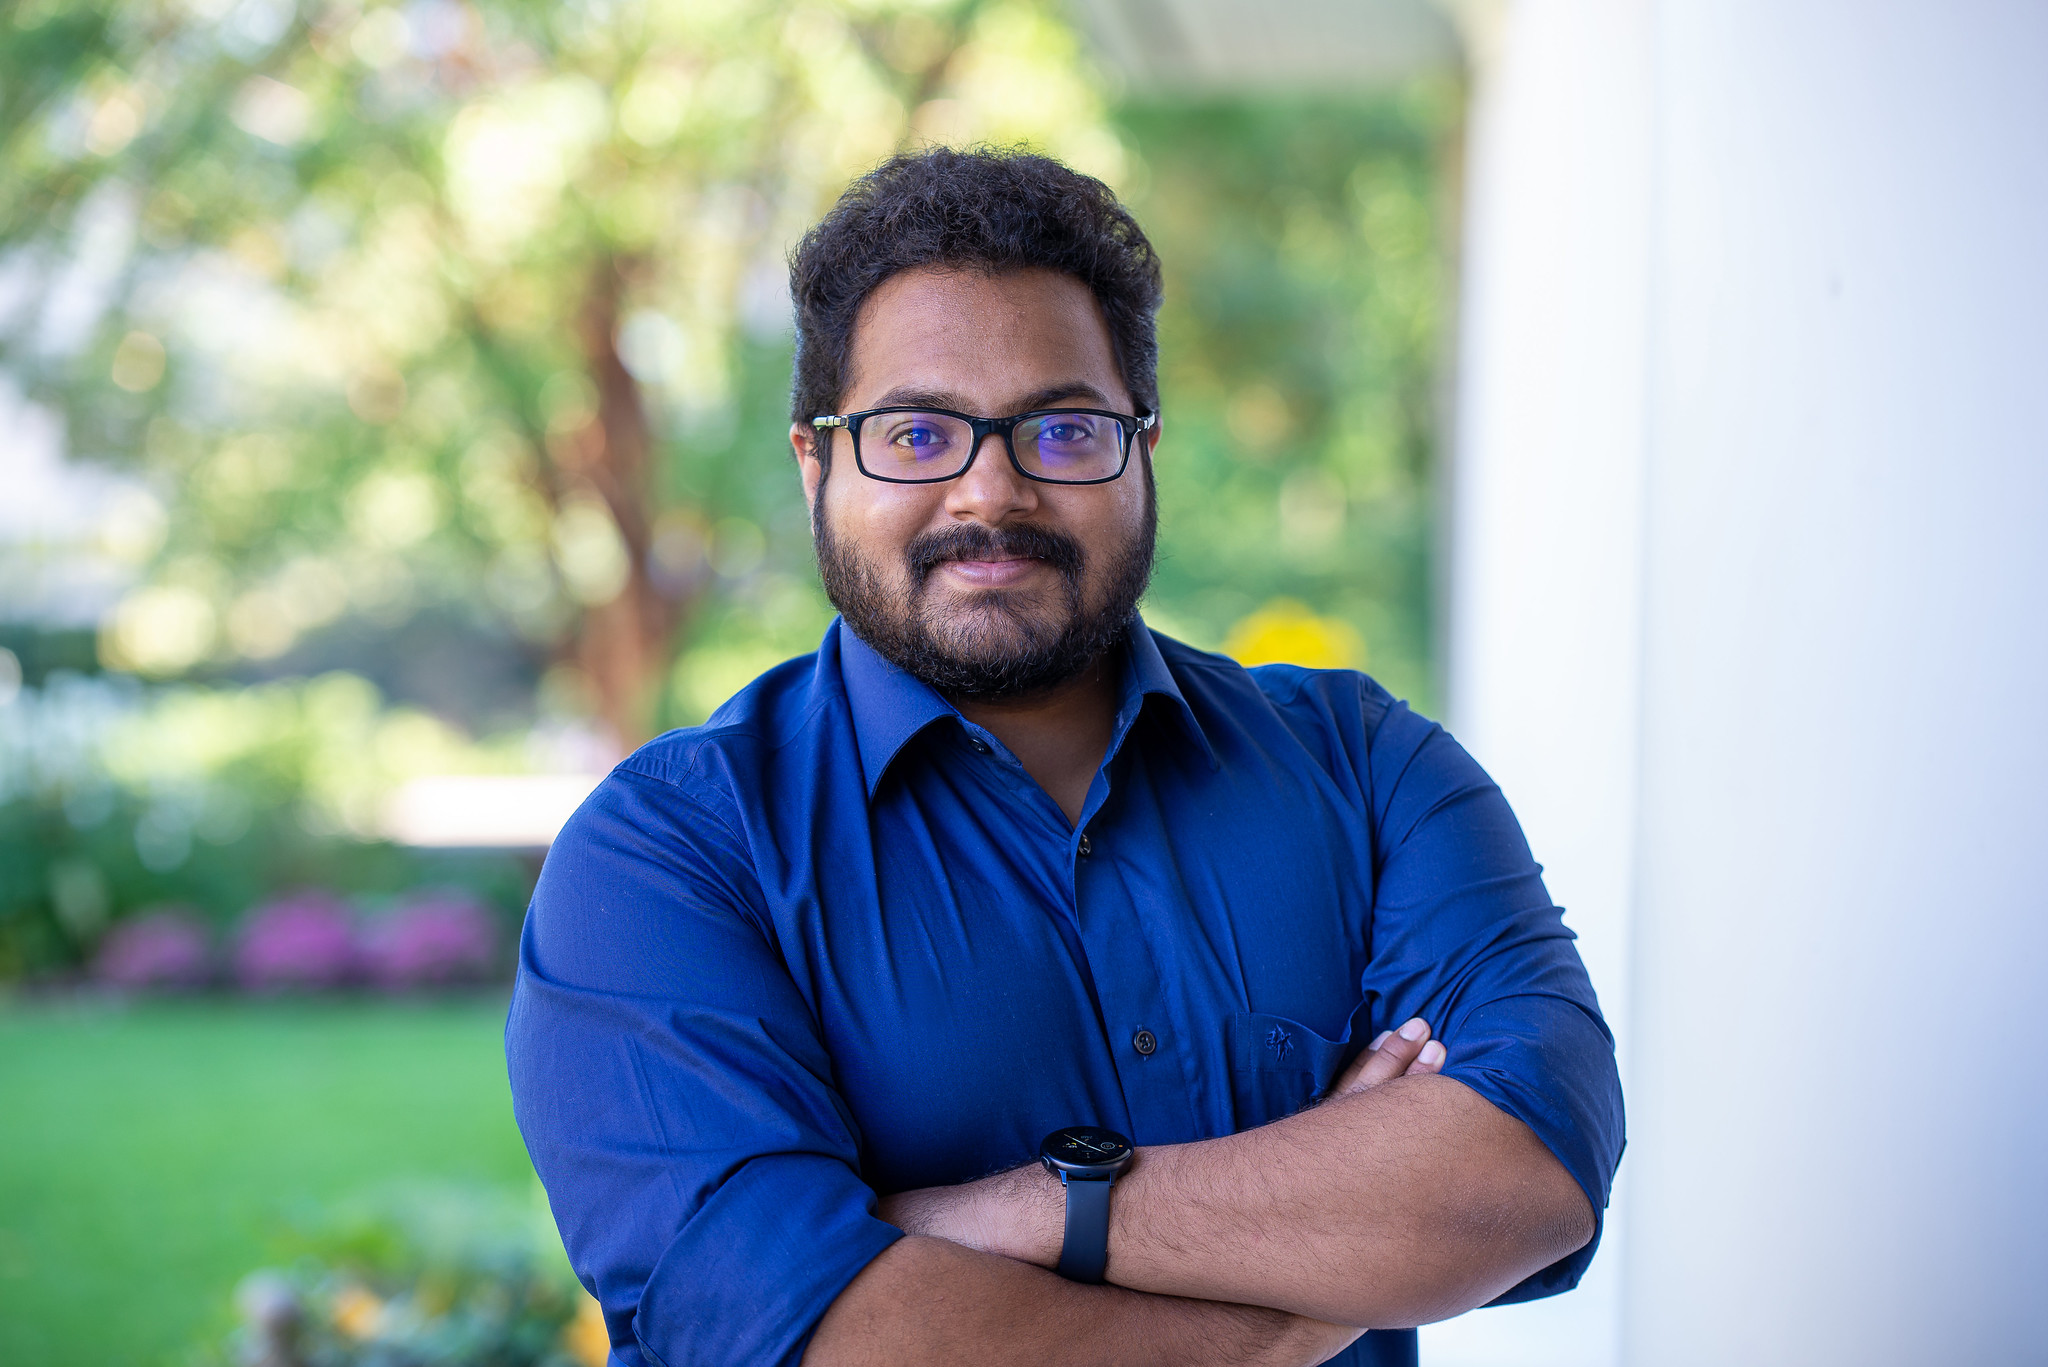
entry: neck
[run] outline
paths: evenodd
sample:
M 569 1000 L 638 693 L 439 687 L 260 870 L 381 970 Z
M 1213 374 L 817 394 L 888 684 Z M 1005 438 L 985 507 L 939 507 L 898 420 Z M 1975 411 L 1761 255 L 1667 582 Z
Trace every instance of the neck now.
M 1112 739 L 1117 702 L 1116 651 L 1105 652 L 1067 681 L 1029 697 L 995 702 L 956 696 L 949 699 L 963 715 L 998 737 L 1061 809 L 1070 825 L 1077 823 L 1090 786 Z

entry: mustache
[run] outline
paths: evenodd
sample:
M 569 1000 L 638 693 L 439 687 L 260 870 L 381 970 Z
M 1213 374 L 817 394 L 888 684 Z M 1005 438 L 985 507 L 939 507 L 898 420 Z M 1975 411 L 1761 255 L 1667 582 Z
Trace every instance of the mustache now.
M 951 560 L 1024 557 L 1041 560 L 1070 579 L 1081 571 L 1085 556 L 1077 540 L 1060 532 L 1032 524 L 1021 524 L 995 529 L 979 524 L 958 524 L 915 537 L 904 550 L 914 585 L 921 587 L 936 567 Z

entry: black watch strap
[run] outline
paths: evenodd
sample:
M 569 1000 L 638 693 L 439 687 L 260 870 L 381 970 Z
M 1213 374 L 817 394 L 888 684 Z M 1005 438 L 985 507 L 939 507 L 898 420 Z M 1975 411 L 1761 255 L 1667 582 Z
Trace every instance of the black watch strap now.
M 1069 1280 L 1093 1284 L 1103 1281 L 1106 1266 L 1112 1180 L 1082 1180 L 1069 1177 L 1064 1180 L 1066 1203 L 1064 1237 L 1057 1271 L 1060 1276 Z

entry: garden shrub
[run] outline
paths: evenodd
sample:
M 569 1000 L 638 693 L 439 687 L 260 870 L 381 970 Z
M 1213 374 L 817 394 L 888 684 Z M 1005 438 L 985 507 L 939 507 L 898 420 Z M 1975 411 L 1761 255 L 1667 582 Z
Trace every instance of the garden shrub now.
M 318 890 L 301 890 L 253 910 L 239 930 L 235 951 L 235 977 L 243 989 L 256 992 L 340 988 L 356 980 L 363 962 L 354 921 L 348 905 L 334 894 Z
M 427 888 L 457 889 L 505 928 L 517 922 L 538 864 L 532 852 L 415 850 L 377 838 L 372 817 L 382 796 L 409 773 L 513 762 L 510 758 L 433 739 L 419 717 L 382 707 L 366 683 L 343 675 L 247 688 L 146 687 L 133 679 L 60 673 L 0 703 L 0 982 L 70 979 L 83 972 L 124 991 L 171 985 L 153 969 L 139 982 L 98 972 L 103 953 L 109 973 L 142 947 L 171 953 L 170 933 L 159 926 L 129 947 L 123 924 L 173 903 L 187 909 L 215 944 L 251 912 L 298 888 L 322 888 L 354 903 L 383 906 Z M 437 980 L 465 980 L 466 972 L 436 970 Z M 354 963 L 338 980 L 360 976 L 364 965 Z
M 101 939 L 92 964 L 92 977 L 99 985 L 127 992 L 154 990 L 189 990 L 205 986 L 214 976 L 213 949 L 208 929 L 190 908 L 170 907 L 143 912 L 115 923 Z
M 365 970 L 370 982 L 387 990 L 421 989 L 479 982 L 491 978 L 499 967 L 499 934 L 497 920 L 481 902 L 457 889 L 417 894 L 366 924 L 362 947 Z
M 397 1185 L 323 1217 L 286 1238 L 281 1265 L 250 1273 L 235 1295 L 241 1324 L 228 1341 L 206 1354 L 224 1367 L 473 1367 L 602 1367 L 608 1347 L 599 1309 L 570 1271 L 544 1204 L 492 1190 L 443 1185 Z

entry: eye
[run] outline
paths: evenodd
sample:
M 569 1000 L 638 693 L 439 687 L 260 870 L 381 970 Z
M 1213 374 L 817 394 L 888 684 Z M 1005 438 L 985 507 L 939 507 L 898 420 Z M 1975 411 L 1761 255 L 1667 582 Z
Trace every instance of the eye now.
M 1040 441 L 1058 444 L 1077 444 L 1092 440 L 1094 433 L 1091 427 L 1076 417 L 1061 417 L 1047 422 L 1040 430 Z
M 946 452 L 953 447 L 958 438 L 954 429 L 957 425 L 937 415 L 927 414 L 903 414 L 892 417 L 884 429 L 884 437 L 887 447 L 899 458 L 907 460 L 923 460 Z

